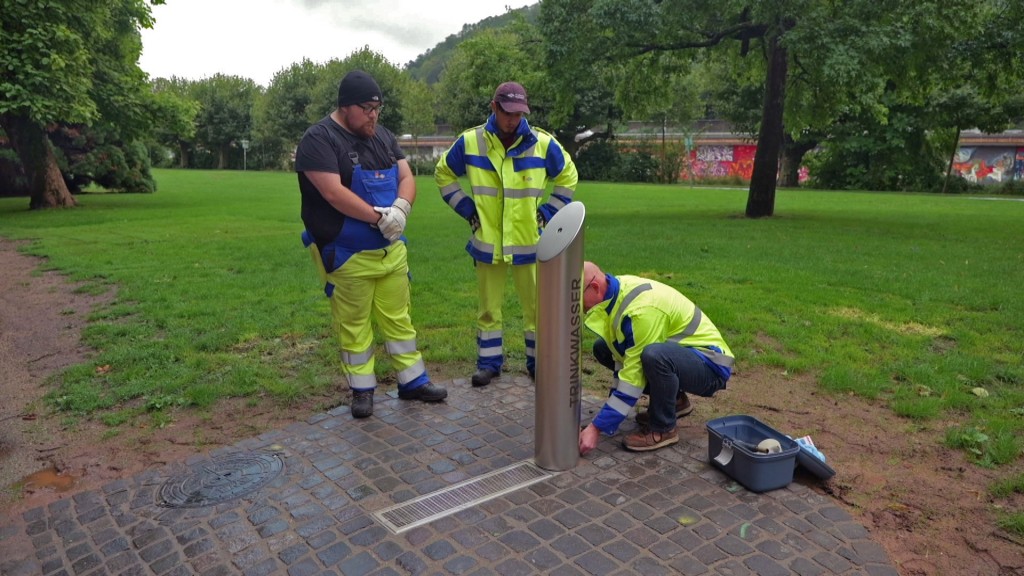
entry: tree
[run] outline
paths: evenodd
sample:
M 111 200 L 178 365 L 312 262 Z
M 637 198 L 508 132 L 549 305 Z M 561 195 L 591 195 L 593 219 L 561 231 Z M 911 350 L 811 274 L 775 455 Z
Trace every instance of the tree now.
M 766 63 L 758 142 L 746 211 L 747 217 L 760 217 L 773 215 L 779 155 L 783 140 L 783 117 L 789 58 L 788 47 L 783 38 L 797 23 L 797 16 L 803 13 L 807 3 L 759 3 L 752 6 L 746 2 L 728 0 L 711 4 L 696 0 L 680 0 L 665 2 L 650 0 L 634 0 L 624 1 L 596 0 L 590 9 L 591 15 L 605 30 L 598 50 L 602 57 L 614 60 L 636 58 L 654 52 L 696 51 L 716 47 L 726 42 L 734 42 L 741 55 L 759 54 Z
M 405 128 L 412 136 L 414 144 L 414 148 L 418 150 L 420 136 L 434 134 L 436 130 L 435 111 L 435 96 L 433 90 L 424 82 L 411 80 L 407 83 L 406 92 L 404 117 L 406 121 Z M 417 174 L 420 163 L 416 162 L 412 165 Z
M 196 118 L 196 141 L 202 146 L 216 154 L 217 161 L 216 166 L 218 170 L 228 168 L 230 150 L 242 140 L 249 139 L 252 125 L 252 112 L 255 100 L 260 95 L 260 88 L 251 79 L 221 74 L 217 74 L 212 77 L 195 82 L 192 92 L 194 98 L 201 106 Z
M 52 146 L 47 136 L 47 128 L 57 123 L 84 124 L 107 121 L 131 137 L 145 132 L 148 120 L 144 112 L 146 97 L 145 76 L 136 64 L 141 50 L 140 28 L 153 25 L 148 4 L 142 0 L 40 2 L 13 0 L 3 0 L 0 24 L 3 39 L 0 43 L 0 69 L 5 70 L 0 85 L 0 123 L 20 161 L 29 184 L 31 209 L 76 205 L 61 175 Z
M 381 117 L 381 122 L 393 132 L 398 133 L 404 130 L 404 102 L 405 98 L 404 85 L 410 80 L 398 68 L 381 54 L 371 50 L 368 45 L 352 53 L 343 60 L 333 60 L 325 64 L 314 90 L 311 106 L 316 111 L 310 121 L 318 120 L 329 113 L 336 107 L 339 83 L 349 71 L 361 70 L 374 77 L 381 89 L 386 109 Z
M 1020 116 L 1020 96 L 1024 90 L 1024 67 L 1019 58 L 1007 58 L 1024 49 L 1024 24 L 1020 19 L 1020 2 L 951 0 L 943 2 L 908 2 L 875 23 L 866 43 L 857 54 L 835 51 L 836 35 L 843 29 L 804 30 L 792 40 L 804 46 L 801 77 L 818 87 L 812 98 L 833 112 L 818 124 L 823 135 L 821 152 L 815 155 L 813 175 L 816 184 L 836 188 L 936 190 L 956 148 L 959 131 L 973 127 L 999 132 Z M 863 30 L 863 21 L 845 21 L 846 35 Z
M 931 96 L 950 88 L 950 83 L 936 82 L 936 72 L 944 69 L 950 42 L 969 34 L 989 34 L 1004 51 L 975 52 L 975 63 L 994 59 L 993 54 L 1013 54 L 1012 46 L 1019 46 L 1020 21 L 1009 17 L 1011 9 L 1020 12 L 1020 3 L 1003 0 L 892 0 L 881 5 L 873 0 L 850 0 L 840 3 L 823 0 L 799 0 L 753 3 L 743 0 L 723 0 L 712 4 L 698 0 L 547 0 L 544 5 L 564 7 L 560 29 L 572 51 L 601 64 L 611 66 L 657 53 L 672 53 L 676 59 L 692 60 L 727 50 L 738 57 L 757 61 L 746 69 L 760 71 L 760 77 L 747 79 L 758 95 L 757 150 L 746 210 L 747 217 L 772 216 L 780 158 L 787 153 L 783 175 L 793 175 L 800 156 L 845 123 L 869 120 L 872 126 L 887 125 L 891 105 L 905 118 Z M 986 31 L 973 26 L 979 18 L 999 23 Z
M 581 146 L 591 141 L 604 141 L 614 136 L 614 126 L 623 120 L 623 109 L 617 98 L 629 92 L 621 63 L 611 57 L 609 48 L 604 42 L 609 31 L 597 18 L 593 8 L 596 0 L 546 0 L 541 5 L 539 27 L 544 41 L 547 80 L 552 97 L 549 115 L 550 125 L 559 141 L 573 156 L 577 155 Z M 577 140 L 577 134 L 589 134 Z
M 444 95 L 439 102 L 440 116 L 458 132 L 483 123 L 490 113 L 489 104 L 498 85 L 506 81 L 514 80 L 523 85 L 529 94 L 531 113 L 529 120 L 531 124 L 542 122 L 540 113 L 543 109 L 545 75 L 542 69 L 535 65 L 536 60 L 527 49 L 527 44 L 520 35 L 511 29 L 494 30 L 488 29 L 459 44 L 446 64 L 437 87 L 438 94 Z
M 153 117 L 161 120 L 155 124 L 150 140 L 159 147 L 166 147 L 174 150 L 177 155 L 177 163 L 179 168 L 189 168 L 190 152 L 195 145 L 196 125 L 196 117 L 200 109 L 200 104 L 191 96 L 192 82 L 184 78 L 172 77 L 168 79 L 158 78 L 151 82 L 151 89 L 153 93 Z
M 258 141 L 268 157 L 267 163 L 273 167 L 280 167 L 297 145 L 307 127 L 322 116 L 322 103 L 314 100 L 314 89 L 320 78 L 324 67 L 307 59 L 303 60 L 279 71 L 275 74 L 263 95 L 257 99 L 254 111 L 254 137 Z

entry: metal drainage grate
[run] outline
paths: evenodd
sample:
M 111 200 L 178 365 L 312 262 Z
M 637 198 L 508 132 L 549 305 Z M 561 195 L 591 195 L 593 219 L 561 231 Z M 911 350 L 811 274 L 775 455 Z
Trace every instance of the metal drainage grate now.
M 265 454 L 241 453 L 204 461 L 193 466 L 191 472 L 170 478 L 162 486 L 159 493 L 162 506 L 174 508 L 195 508 L 208 506 L 228 501 L 262 488 L 274 480 L 283 469 L 284 465 L 281 459 L 275 454 Z
M 492 472 L 378 511 L 374 513 L 378 520 L 396 534 L 433 521 L 494 498 L 552 477 L 553 473 L 546 471 L 527 461 L 515 464 L 499 470 Z

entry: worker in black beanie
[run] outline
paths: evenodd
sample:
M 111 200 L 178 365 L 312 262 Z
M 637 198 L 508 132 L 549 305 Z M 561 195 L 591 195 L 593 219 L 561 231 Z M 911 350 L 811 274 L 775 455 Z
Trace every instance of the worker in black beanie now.
M 359 70 L 350 72 L 340 81 L 336 110 L 305 131 L 296 151 L 295 168 L 298 174 L 305 245 L 310 249 L 329 300 L 341 348 L 341 364 L 351 391 L 350 411 L 356 419 L 371 416 L 376 383 L 372 318 L 396 367 L 399 399 L 437 402 L 446 399 L 447 389 L 431 383 L 416 344 L 416 332 L 411 322 L 409 276 L 404 230 L 416 193 L 412 171 L 393 133 L 378 124 L 384 105 L 382 91 L 372 76 Z
M 380 87 L 372 76 L 365 72 L 357 70 L 348 73 L 342 80 L 339 85 L 337 104 L 338 108 L 364 103 L 383 103 L 383 96 Z

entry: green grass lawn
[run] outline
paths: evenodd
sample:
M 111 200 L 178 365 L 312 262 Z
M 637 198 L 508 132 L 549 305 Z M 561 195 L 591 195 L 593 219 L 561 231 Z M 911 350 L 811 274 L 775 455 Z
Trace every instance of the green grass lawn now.
M 715 320 L 736 353 L 740 370 L 763 364 L 778 373 L 810 373 L 828 390 L 884 399 L 898 417 L 928 420 L 955 414 L 967 423 L 937 440 L 969 451 L 980 465 L 996 466 L 1020 459 L 1024 429 L 1024 202 L 953 196 L 779 190 L 774 218 L 753 220 L 742 217 L 747 191 L 583 182 L 576 197 L 587 205 L 586 255 L 610 272 L 646 275 L 678 287 Z M 295 175 L 281 173 L 156 170 L 159 191 L 151 195 L 86 194 L 79 197 L 81 208 L 30 212 L 27 198 L 0 199 L 0 237 L 31 240 L 25 252 L 48 257 L 48 266 L 86 283 L 82 290 L 117 289 L 117 303 L 96 313 L 85 333 L 86 342 L 100 352 L 89 364 L 73 367 L 54 380 L 48 402 L 71 417 L 98 418 L 112 427 L 145 416 L 160 421 L 172 407 L 207 407 L 225 397 L 248 397 L 253 402 L 292 401 L 334 390 L 341 381 L 327 302 L 300 238 L 299 199 Z M 472 264 L 463 249 L 469 229 L 440 199 L 431 178 L 419 178 L 419 196 L 407 231 L 413 280 L 413 313 L 421 349 L 434 375 L 467 377 L 474 369 L 476 292 Z M 524 369 L 518 310 L 511 302 L 505 313 L 510 368 Z M 381 375 L 390 373 L 385 354 L 378 354 Z

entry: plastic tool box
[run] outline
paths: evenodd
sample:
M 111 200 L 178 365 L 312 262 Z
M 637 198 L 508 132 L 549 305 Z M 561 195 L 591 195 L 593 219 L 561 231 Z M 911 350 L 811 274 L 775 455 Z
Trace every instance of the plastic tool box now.
M 744 415 L 732 415 L 709 421 L 706 426 L 708 433 L 708 454 L 710 463 L 753 492 L 763 492 L 787 486 L 793 479 L 797 456 L 801 449 L 797 442 L 752 416 Z M 759 451 L 757 446 L 767 439 L 774 439 L 778 444 L 771 453 Z

